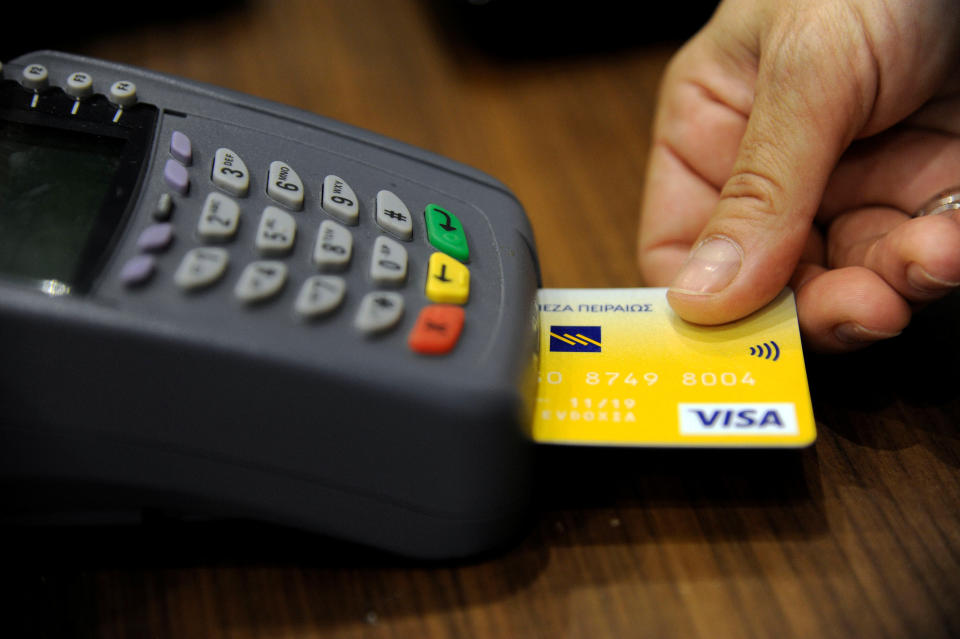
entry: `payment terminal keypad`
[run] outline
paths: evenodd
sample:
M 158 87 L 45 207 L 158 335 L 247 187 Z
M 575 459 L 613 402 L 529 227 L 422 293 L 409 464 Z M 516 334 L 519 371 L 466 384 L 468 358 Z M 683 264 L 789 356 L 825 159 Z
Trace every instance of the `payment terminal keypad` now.
M 232 288 L 235 299 L 247 305 L 272 303 L 288 285 L 298 291 L 290 303 L 292 318 L 314 321 L 339 309 L 349 293 L 359 294 L 362 301 L 355 310 L 354 329 L 373 335 L 396 327 L 412 295 L 438 307 L 424 309 L 407 340 L 410 350 L 426 355 L 441 355 L 454 349 L 466 321 L 464 312 L 445 308 L 441 305 L 468 305 L 470 292 L 469 245 L 463 223 L 456 214 L 431 201 L 422 209 L 423 237 L 414 237 L 413 213 L 401 197 L 387 189 L 379 189 L 370 198 L 370 215 L 362 219 L 360 198 L 345 178 L 332 173 L 311 176 L 320 189 L 308 198 L 303 177 L 292 164 L 278 159 L 258 168 L 265 184 L 263 197 L 251 197 L 251 167 L 237 150 L 221 146 L 209 153 L 209 180 L 191 174 L 195 145 L 188 133 L 178 129 L 171 131 L 162 164 L 164 189 L 150 217 L 167 221 L 173 212 L 172 198 L 178 197 L 177 217 L 196 217 L 195 228 L 179 241 L 197 244 L 181 256 L 171 278 L 182 291 L 195 292 L 222 284 L 233 261 L 244 260 Z M 117 276 L 130 288 L 153 287 L 154 266 L 148 253 L 159 259 L 172 244 L 175 226 L 169 222 L 148 224 L 141 232 L 137 242 L 140 253 L 129 257 Z M 408 279 L 410 257 L 405 245 L 418 241 L 431 247 L 420 291 Z M 316 273 L 293 278 L 287 263 L 297 242 L 312 244 L 310 259 Z M 236 243 L 241 222 L 257 226 L 253 241 L 256 254 L 264 259 L 239 258 Z M 354 269 L 365 270 L 369 289 L 384 288 L 390 291 L 351 290 L 344 275 Z M 355 234 L 372 243 L 367 260 L 361 264 L 353 263 Z M 180 220 L 179 229 L 190 228 Z

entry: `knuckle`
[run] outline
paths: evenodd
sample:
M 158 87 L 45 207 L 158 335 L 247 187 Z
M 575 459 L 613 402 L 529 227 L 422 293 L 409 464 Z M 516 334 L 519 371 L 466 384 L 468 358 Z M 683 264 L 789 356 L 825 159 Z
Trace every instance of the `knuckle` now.
M 782 199 L 783 187 L 780 183 L 772 174 L 760 172 L 756 170 L 742 170 L 737 172 L 725 183 L 720 195 L 721 201 L 734 202 L 738 204 L 734 210 L 739 212 L 738 215 L 750 219 L 761 219 L 775 217 L 780 213 L 778 204 Z

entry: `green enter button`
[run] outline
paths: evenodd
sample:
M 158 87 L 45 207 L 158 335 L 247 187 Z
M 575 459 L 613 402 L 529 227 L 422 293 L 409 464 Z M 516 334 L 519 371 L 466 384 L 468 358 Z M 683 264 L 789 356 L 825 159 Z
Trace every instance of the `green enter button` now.
M 466 236 L 459 220 L 455 215 L 434 204 L 428 204 L 425 209 L 425 220 L 429 242 L 437 249 L 461 261 L 468 261 L 469 251 Z

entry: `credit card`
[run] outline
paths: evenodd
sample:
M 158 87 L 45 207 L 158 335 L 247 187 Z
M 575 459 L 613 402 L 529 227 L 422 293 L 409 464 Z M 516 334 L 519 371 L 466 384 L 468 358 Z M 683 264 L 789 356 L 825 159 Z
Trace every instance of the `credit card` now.
M 637 288 L 633 289 L 543 289 L 539 291 L 540 347 L 538 394 L 532 432 L 536 442 L 554 444 L 658 447 L 795 448 L 813 444 L 816 434 L 793 293 L 787 289 L 763 309 L 742 320 L 719 326 L 699 326 L 681 320 L 666 302 L 666 288 Z

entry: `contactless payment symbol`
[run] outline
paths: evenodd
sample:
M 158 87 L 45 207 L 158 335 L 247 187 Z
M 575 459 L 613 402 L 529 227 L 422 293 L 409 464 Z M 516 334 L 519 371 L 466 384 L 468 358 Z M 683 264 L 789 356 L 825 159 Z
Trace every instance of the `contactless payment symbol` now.
M 601 352 L 602 343 L 601 336 L 601 326 L 550 326 L 550 352 Z
M 781 353 L 780 348 L 776 341 L 770 340 L 771 341 L 756 345 L 750 347 L 750 355 L 753 356 L 769 360 L 776 361 L 779 359 Z

